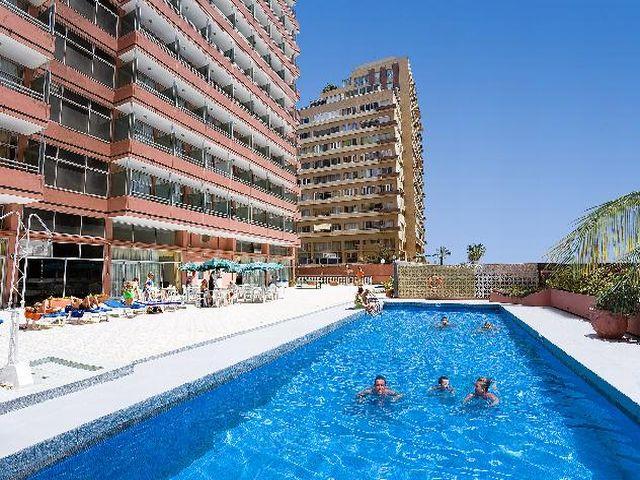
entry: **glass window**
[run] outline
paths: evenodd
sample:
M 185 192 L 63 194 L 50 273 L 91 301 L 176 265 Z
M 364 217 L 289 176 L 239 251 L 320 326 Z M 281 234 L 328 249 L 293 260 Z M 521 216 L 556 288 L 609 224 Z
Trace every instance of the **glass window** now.
M 80 248 L 79 244 L 71 243 L 53 243 L 53 257 L 69 257 L 78 258 L 80 255 Z
M 156 243 L 155 233 L 155 229 L 151 228 L 138 226 L 133 226 L 134 236 L 134 241 L 138 242 L 151 244 Z
M 113 223 L 113 239 L 117 240 L 126 241 L 132 241 L 133 237 L 133 230 L 132 225 L 127 225 L 119 223 Z
M 175 231 L 160 229 L 156 230 L 157 242 L 159 244 L 172 245 L 176 243 L 175 239 L 176 233 Z
M 105 223 L 103 218 L 88 217 L 84 216 L 86 217 L 82 217 L 82 235 L 97 237 L 104 237 L 105 235 L 104 231 Z
M 56 186 L 60 188 L 75 191 L 82 192 L 84 181 L 84 169 L 82 167 L 64 162 L 58 162 L 57 169 L 57 177 Z
M 25 226 L 27 226 L 28 219 L 31 214 L 35 214 L 41 219 L 44 224 L 50 231 L 54 231 L 54 212 L 50 211 L 36 209 L 24 207 L 23 212 L 23 221 L 25 222 Z M 35 231 L 44 231 L 42 224 L 37 219 L 33 218 L 31 224 L 31 229 Z
M 86 258 L 103 259 L 103 245 L 88 245 L 84 244 L 81 245 L 80 256 L 82 258 Z
M 55 231 L 61 233 L 80 235 L 81 231 L 81 216 L 56 212 L 55 217 Z

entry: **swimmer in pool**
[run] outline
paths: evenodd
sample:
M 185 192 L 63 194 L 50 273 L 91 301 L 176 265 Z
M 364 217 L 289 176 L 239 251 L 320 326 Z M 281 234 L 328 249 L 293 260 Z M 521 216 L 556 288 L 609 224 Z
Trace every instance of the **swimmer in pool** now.
M 386 378 L 381 375 L 375 376 L 374 385 L 370 388 L 363 390 L 356 395 L 356 398 L 360 401 L 364 400 L 364 398 L 370 395 L 381 397 L 390 397 L 392 401 L 398 399 L 403 395 L 388 388 Z
M 439 377 L 437 385 L 432 386 L 430 390 L 432 391 L 454 393 L 455 391 L 453 387 L 451 386 L 449 378 L 446 376 L 443 376 Z
M 496 330 L 496 328 L 491 322 L 487 321 L 485 321 L 485 322 L 481 328 L 482 331 L 487 331 Z
M 443 316 L 440 322 L 439 327 L 442 328 L 448 327 L 450 324 L 448 318 L 445 316 Z
M 489 406 L 494 406 L 498 404 L 500 400 L 495 394 L 489 392 L 489 388 L 492 383 L 492 379 L 485 377 L 479 377 L 474 384 L 474 391 L 466 396 L 464 400 L 464 404 L 475 398 L 485 400 Z

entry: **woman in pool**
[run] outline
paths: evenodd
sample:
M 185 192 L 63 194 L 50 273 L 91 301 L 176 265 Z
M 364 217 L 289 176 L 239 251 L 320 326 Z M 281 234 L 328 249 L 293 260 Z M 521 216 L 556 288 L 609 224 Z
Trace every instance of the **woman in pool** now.
M 445 392 L 453 394 L 455 391 L 453 387 L 451 386 L 449 378 L 446 376 L 443 376 L 439 377 L 437 385 L 432 386 L 430 390 L 432 391 L 441 392 Z
M 489 406 L 496 406 L 499 402 L 499 398 L 494 394 L 489 392 L 489 387 L 491 386 L 492 380 L 486 377 L 479 377 L 474 384 L 474 391 L 466 396 L 463 403 L 466 403 L 473 399 L 481 399 L 486 401 Z

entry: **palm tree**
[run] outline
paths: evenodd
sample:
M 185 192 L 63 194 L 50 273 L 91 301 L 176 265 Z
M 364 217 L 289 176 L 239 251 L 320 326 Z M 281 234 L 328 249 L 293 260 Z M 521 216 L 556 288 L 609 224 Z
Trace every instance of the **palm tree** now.
M 585 270 L 589 270 L 600 263 L 611 261 L 636 264 L 640 264 L 640 191 L 636 191 L 590 209 L 580 218 L 575 223 L 575 228 L 547 253 L 549 261 L 565 264 L 575 264 Z M 629 269 L 638 275 L 638 269 Z
M 435 254 L 429 255 L 427 256 L 432 257 L 438 257 L 439 259 L 439 264 L 442 265 L 444 264 L 444 258 L 451 255 L 451 251 L 446 247 L 444 246 L 440 246 L 442 247 L 439 247 Z
M 468 259 L 470 263 L 478 263 L 483 256 L 486 252 L 486 247 L 481 243 L 476 244 L 472 244 L 468 245 L 467 250 Z

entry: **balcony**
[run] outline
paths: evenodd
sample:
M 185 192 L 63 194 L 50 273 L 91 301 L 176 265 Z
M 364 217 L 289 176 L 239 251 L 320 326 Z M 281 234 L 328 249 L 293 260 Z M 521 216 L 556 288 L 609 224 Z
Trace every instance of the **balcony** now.
M 168 133 L 160 131 L 138 120 L 133 116 L 125 116 L 115 120 L 115 142 L 127 139 L 147 145 L 159 151 L 158 153 L 139 151 L 133 145 L 129 147 L 125 146 L 123 153 L 141 154 L 144 158 L 148 158 L 157 164 L 179 171 L 183 171 L 199 178 L 206 179 L 207 175 L 197 169 L 188 169 L 172 160 L 173 156 L 207 171 L 217 174 L 219 178 L 211 177 L 209 181 L 219 183 L 240 193 L 250 195 L 260 201 L 290 209 L 296 202 L 297 196 L 285 186 L 288 182 L 274 182 L 265 171 L 265 176 L 258 175 L 252 170 L 252 164 L 243 163 L 244 169 L 230 160 L 225 160 L 205 149 L 196 147 L 177 137 L 175 133 Z M 224 180 L 219 177 L 249 186 L 250 190 Z M 258 191 L 287 203 L 281 203 L 262 195 Z
M 287 118 L 293 125 L 293 113 L 286 108 L 286 96 L 267 92 L 253 77 L 253 71 L 249 66 L 241 67 L 235 60 L 234 50 L 230 49 L 225 51 L 209 42 L 206 37 L 209 33 L 208 27 L 204 33 L 195 29 L 196 37 L 177 32 L 172 24 L 167 23 L 167 19 L 148 5 L 142 4 L 142 10 L 133 10 L 122 18 L 121 36 L 126 38 L 132 31 L 140 32 L 160 47 L 163 51 L 179 61 L 193 73 L 208 81 L 212 71 L 214 79 L 222 83 L 229 82 L 242 91 L 248 101 L 252 95 L 264 105 L 277 113 L 283 118 Z M 294 108 L 293 101 L 290 101 L 292 110 Z
M 131 44 L 138 44 L 138 48 L 128 50 L 119 57 L 126 63 L 119 70 L 119 87 L 134 82 L 143 75 L 153 81 L 146 84 L 160 83 L 169 86 L 173 76 L 173 82 L 193 102 L 199 105 L 207 104 L 216 106 L 220 110 L 225 110 L 224 116 L 232 115 L 242 123 L 255 130 L 273 142 L 273 147 L 293 156 L 295 145 L 292 138 L 285 133 L 285 121 L 262 103 L 258 98 L 252 97 L 250 93 L 232 82 L 224 86 L 219 83 L 224 77 L 215 72 L 209 64 L 199 68 L 174 52 L 172 43 L 171 48 L 145 29 L 141 29 L 142 35 L 140 39 L 130 38 Z M 163 54 L 169 55 L 175 62 L 176 69 L 165 65 L 172 65 L 161 59 Z M 196 76 L 194 80 L 189 79 L 190 75 Z
M 43 11 L 37 18 L 28 12 L 34 9 L 26 0 L 0 0 L 0 55 L 7 57 L 20 64 L 33 69 L 41 66 L 53 58 L 54 47 L 53 26 L 53 7 Z
M 150 217 L 162 217 L 166 220 L 178 220 L 196 225 L 227 229 L 239 232 L 259 234 L 270 238 L 283 236 L 272 231 L 280 231 L 292 240 L 293 219 L 244 203 L 230 195 L 226 197 L 220 192 L 213 192 L 199 188 L 195 185 L 189 185 L 136 170 L 115 168 L 111 174 L 111 182 L 110 202 L 112 210 L 136 210 L 135 205 L 142 205 L 131 198 L 143 200 L 158 205 L 148 207 L 140 212 L 148 213 Z M 259 228 L 248 227 L 241 224 L 255 226 Z
M 0 203 L 17 203 L 21 204 L 39 201 L 43 199 L 43 183 L 41 173 L 41 151 L 42 147 L 40 143 L 32 140 L 25 143 L 19 134 L 5 130 L 0 130 Z
M 48 80 L 48 74 L 33 81 L 31 87 L 25 85 L 21 76 L 12 74 L 4 70 L 0 70 L 0 127 L 9 130 L 28 135 L 41 131 L 47 126 L 49 119 L 49 106 L 45 101 L 44 94 Z M 16 73 L 22 70 L 17 68 Z M 11 64 L 5 60 L 7 65 Z

